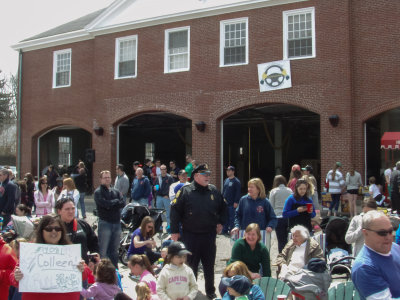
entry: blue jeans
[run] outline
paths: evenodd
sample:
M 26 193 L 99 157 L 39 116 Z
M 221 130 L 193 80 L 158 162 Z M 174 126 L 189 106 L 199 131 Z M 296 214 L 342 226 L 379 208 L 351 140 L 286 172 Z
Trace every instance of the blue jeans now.
M 139 205 L 144 206 L 148 206 L 148 198 L 144 197 L 143 198 L 135 199 L 133 199 L 133 202 L 137 202 Z
M 110 223 L 106 221 L 100 219 L 98 225 L 98 236 L 100 255 L 101 258 L 109 258 L 116 268 L 118 268 L 118 252 L 120 240 L 121 232 L 121 227 L 120 223 Z
M 339 206 L 341 194 L 331 194 L 331 197 L 332 201 L 330 206 L 329 209 L 331 212 L 334 209 L 337 213 Z
M 225 225 L 224 223 L 223 231 L 222 231 L 224 234 L 227 233 L 234 228 L 234 221 L 236 208 L 233 207 L 233 205 L 229 205 L 228 208 L 228 219 L 226 223 Z
M 84 218 L 86 217 L 86 213 L 84 200 L 85 196 L 85 192 L 81 193 L 80 192 L 79 200 L 79 204 L 81 209 L 82 217 Z M 79 210 L 78 212 L 78 217 L 79 215 Z
M 165 209 L 166 211 L 167 228 L 170 224 L 170 211 L 171 201 L 168 197 L 166 198 L 165 198 L 161 196 L 157 196 L 156 200 L 157 208 L 160 209 Z

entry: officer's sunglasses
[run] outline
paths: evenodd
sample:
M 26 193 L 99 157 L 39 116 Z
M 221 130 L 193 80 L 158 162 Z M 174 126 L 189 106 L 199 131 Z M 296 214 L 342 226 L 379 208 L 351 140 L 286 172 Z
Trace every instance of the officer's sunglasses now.
M 393 231 L 393 228 L 392 228 L 388 230 L 374 230 L 366 228 L 363 229 L 374 232 L 380 236 L 385 237 L 389 234 L 390 235 L 392 235 Z
M 202 172 L 198 174 L 205 176 L 210 176 L 211 173 L 209 172 Z

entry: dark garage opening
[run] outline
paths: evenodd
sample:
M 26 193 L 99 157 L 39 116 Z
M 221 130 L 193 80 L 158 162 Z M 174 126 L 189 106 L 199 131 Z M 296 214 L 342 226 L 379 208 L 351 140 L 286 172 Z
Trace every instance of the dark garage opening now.
M 247 182 L 250 178 L 257 177 L 262 178 L 267 190 L 271 189 L 274 176 L 281 173 L 288 179 L 291 166 L 296 163 L 302 166 L 309 164 L 313 166 L 315 175 L 318 183 L 320 182 L 320 115 L 298 107 L 284 104 L 274 104 L 266 106 L 249 108 L 228 117 L 223 121 L 223 159 L 224 167 L 233 164 L 237 169 L 237 176 L 241 180 L 243 192 L 247 189 Z
M 380 114 L 366 121 L 366 146 L 367 168 L 367 179 L 372 176 L 374 176 L 379 184 L 384 184 L 383 172 L 388 167 L 394 168 L 396 162 L 400 160 L 400 150 L 387 150 L 387 159 L 385 162 L 385 150 L 381 149 L 381 138 L 385 132 L 400 132 L 400 107 Z
M 192 138 L 191 137 L 191 120 L 169 113 L 149 113 L 140 115 L 120 124 L 119 129 L 119 162 L 125 166 L 125 170 L 128 175 L 133 175 L 132 164 L 136 160 L 143 163 L 146 158 L 153 159 L 159 159 L 169 167 L 169 161 L 176 160 L 178 167 L 182 168 L 186 165 L 185 158 L 186 154 L 191 153 Z
M 85 152 L 92 147 L 92 134 L 81 128 L 73 126 L 63 126 L 50 131 L 39 138 L 39 160 L 38 164 L 39 168 L 39 176 L 41 176 L 43 171 L 49 164 L 53 164 L 60 174 L 66 171 L 69 175 L 72 173 L 80 160 L 84 161 L 86 167 L 88 171 L 87 177 L 88 181 L 88 192 L 92 192 L 92 163 L 86 161 Z

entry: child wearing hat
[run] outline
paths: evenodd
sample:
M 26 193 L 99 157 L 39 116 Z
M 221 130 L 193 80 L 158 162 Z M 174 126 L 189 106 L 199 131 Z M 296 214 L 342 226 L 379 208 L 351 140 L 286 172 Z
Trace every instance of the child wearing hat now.
M 184 244 L 180 242 L 174 242 L 169 245 L 166 263 L 159 275 L 157 283 L 157 293 L 161 300 L 192 300 L 196 297 L 198 290 L 197 282 L 192 269 L 185 264 L 187 254 L 191 254 L 186 248 Z
M 246 276 L 242 275 L 236 275 L 232 277 L 226 277 L 222 278 L 222 283 L 227 286 L 227 292 L 223 296 L 222 300 L 232 300 L 240 298 L 240 300 L 264 300 L 265 297 L 259 286 L 255 284 L 252 284 L 250 280 Z

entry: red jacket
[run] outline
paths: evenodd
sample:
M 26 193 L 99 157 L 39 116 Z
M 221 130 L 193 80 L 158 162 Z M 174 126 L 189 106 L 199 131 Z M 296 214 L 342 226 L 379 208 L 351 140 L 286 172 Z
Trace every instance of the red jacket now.
M 2 237 L 0 237 L 0 300 L 8 300 L 9 287 L 11 283 L 9 279 L 10 275 L 13 271 L 17 263 L 17 259 L 11 247 L 4 241 Z

